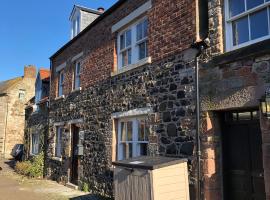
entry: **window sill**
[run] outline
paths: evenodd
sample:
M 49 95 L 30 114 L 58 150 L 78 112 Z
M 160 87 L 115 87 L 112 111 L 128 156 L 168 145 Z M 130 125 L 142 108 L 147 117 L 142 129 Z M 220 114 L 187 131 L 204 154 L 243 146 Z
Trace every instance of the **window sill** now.
M 126 72 L 139 67 L 147 64 L 151 64 L 152 62 L 151 57 L 146 57 L 148 58 L 145 58 L 141 60 L 134 64 L 132 64 L 117 70 L 117 71 L 111 73 L 111 76 L 115 76 Z
M 77 88 L 71 91 L 71 93 L 73 93 L 81 91 L 83 89 L 80 87 L 78 88 Z
M 62 158 L 58 157 L 53 157 L 50 159 L 57 161 L 62 162 Z
M 215 66 L 216 65 L 220 65 L 229 63 L 235 61 L 247 58 L 247 57 L 256 56 L 262 55 L 269 52 L 270 50 L 270 39 L 269 39 L 256 43 L 252 44 L 248 46 L 244 47 L 231 51 L 225 53 L 217 56 L 213 58 L 212 62 L 211 60 L 211 65 Z
M 65 95 L 61 95 L 61 96 L 55 98 L 55 100 L 65 99 L 63 98 L 65 98 Z

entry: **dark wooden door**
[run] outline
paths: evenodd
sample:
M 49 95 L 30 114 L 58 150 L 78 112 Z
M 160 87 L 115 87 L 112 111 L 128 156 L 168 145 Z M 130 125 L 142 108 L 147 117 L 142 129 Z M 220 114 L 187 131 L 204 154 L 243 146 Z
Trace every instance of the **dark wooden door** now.
M 78 185 L 78 170 L 79 162 L 78 155 L 76 155 L 76 151 L 79 140 L 79 128 L 75 126 L 73 126 L 72 137 L 72 154 L 71 171 L 71 178 L 70 182 L 76 185 Z
M 259 120 L 257 119 L 257 115 L 253 114 L 255 112 L 244 112 L 244 114 L 235 113 L 232 118 L 225 120 L 225 124 L 223 136 L 223 141 L 224 183 L 224 195 L 226 200 L 265 200 L 265 191 L 263 170 L 262 155 L 262 145 L 260 127 Z

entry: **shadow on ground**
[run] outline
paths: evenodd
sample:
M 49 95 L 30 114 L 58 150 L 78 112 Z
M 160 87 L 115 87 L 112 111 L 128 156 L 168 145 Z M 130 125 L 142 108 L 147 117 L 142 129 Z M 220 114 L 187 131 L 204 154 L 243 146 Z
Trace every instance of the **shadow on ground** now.
M 86 195 L 70 198 L 69 200 L 110 200 L 112 199 L 101 197 L 96 195 L 90 194 Z
M 5 161 L 4 163 L 8 165 L 10 168 L 15 169 L 16 161 L 12 159 Z

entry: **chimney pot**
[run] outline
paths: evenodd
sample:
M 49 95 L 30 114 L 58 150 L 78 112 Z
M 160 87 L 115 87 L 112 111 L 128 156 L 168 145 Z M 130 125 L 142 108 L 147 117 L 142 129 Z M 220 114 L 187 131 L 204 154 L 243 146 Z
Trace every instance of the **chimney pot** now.
M 99 7 L 97 10 L 102 13 L 106 10 L 102 7 Z

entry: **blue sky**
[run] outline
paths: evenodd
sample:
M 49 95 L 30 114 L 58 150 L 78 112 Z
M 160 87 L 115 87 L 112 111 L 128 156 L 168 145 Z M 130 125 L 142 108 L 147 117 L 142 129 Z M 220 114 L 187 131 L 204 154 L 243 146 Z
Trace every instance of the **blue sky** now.
M 118 0 L 1 0 L 1 8 L 0 17 L 1 21 L 0 32 L 0 81 L 23 75 L 23 66 L 32 64 L 38 67 L 45 67 L 49 68 L 49 57 L 68 41 L 70 36 L 70 27 L 69 16 L 74 4 L 77 4 L 95 9 L 101 6 L 107 9 Z

